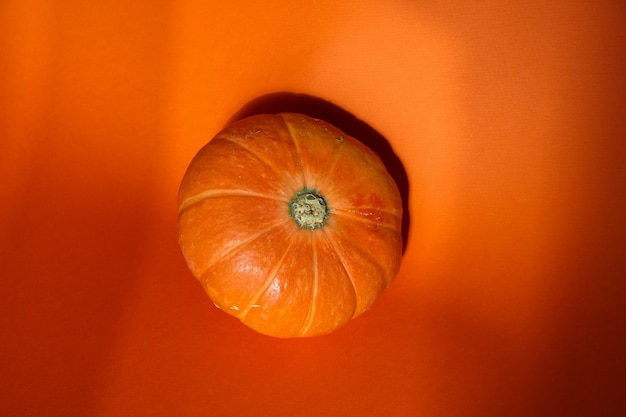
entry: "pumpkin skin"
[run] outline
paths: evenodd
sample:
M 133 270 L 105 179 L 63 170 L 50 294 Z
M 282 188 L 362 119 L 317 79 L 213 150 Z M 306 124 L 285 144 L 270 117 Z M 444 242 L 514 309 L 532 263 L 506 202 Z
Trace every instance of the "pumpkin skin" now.
M 219 133 L 193 157 L 181 183 L 179 193 L 179 243 L 189 268 L 216 306 L 260 333 L 281 338 L 314 336 L 329 333 L 368 310 L 397 274 L 402 256 L 401 220 L 402 206 L 398 188 L 377 155 L 363 144 L 326 122 L 300 114 L 280 113 L 253 116 L 233 123 Z

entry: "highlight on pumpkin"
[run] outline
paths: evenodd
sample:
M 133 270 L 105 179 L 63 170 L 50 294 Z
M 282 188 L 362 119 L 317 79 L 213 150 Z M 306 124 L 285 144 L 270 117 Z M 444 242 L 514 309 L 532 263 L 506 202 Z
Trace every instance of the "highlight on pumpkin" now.
M 332 332 L 368 310 L 397 275 L 402 255 L 402 203 L 398 188 L 379 157 L 362 143 L 324 121 L 299 114 L 279 113 L 252 116 L 229 125 L 204 146 L 192 160 L 180 185 L 178 229 L 180 246 L 189 267 L 215 305 L 259 333 L 281 338 L 314 336 Z

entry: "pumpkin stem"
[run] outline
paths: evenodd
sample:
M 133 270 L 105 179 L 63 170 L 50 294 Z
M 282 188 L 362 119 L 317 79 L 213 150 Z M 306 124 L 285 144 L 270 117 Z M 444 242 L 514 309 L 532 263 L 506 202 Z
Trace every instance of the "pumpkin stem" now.
M 322 227 L 325 223 L 329 216 L 329 211 L 326 201 L 320 193 L 314 190 L 307 189 L 303 189 L 290 201 L 290 211 L 291 215 L 298 225 L 303 228 L 314 229 Z

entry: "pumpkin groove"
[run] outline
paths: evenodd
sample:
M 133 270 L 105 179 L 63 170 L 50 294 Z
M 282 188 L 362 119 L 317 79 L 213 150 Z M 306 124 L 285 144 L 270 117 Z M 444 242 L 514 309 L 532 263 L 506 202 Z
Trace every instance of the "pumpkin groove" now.
M 275 173 L 279 177 L 283 175 L 279 172 L 280 168 L 276 168 L 273 163 L 266 158 L 262 157 L 258 152 L 252 151 L 249 147 L 244 145 L 244 143 L 235 140 L 231 137 L 225 136 L 221 136 L 220 138 L 228 141 L 243 149 Z
M 188 207 L 209 198 L 234 196 L 243 196 L 267 199 L 285 202 L 289 201 L 287 199 L 266 194 L 257 193 L 246 190 L 238 189 L 216 189 L 212 190 L 207 190 L 188 198 L 182 202 L 179 209 L 179 213 Z
M 338 231 L 334 231 L 329 233 L 335 234 L 333 244 L 337 253 L 339 258 L 342 259 L 342 264 L 346 270 L 349 277 L 351 281 L 353 287 L 356 288 L 355 280 L 352 278 L 352 274 L 347 270 L 346 266 L 348 263 L 343 260 L 344 256 L 340 248 L 348 246 L 351 246 L 351 252 L 355 254 L 360 254 L 362 259 L 367 258 L 370 262 L 374 263 L 378 270 L 381 271 L 385 269 L 384 265 L 378 262 L 373 254 L 366 251 L 361 248 L 357 245 L 351 244 L 349 236 L 341 235 Z M 353 262 L 349 262 L 350 264 Z
M 219 258 L 222 259 L 226 259 L 230 256 L 235 254 L 238 249 L 248 244 L 258 238 L 266 234 L 279 227 L 283 226 L 288 223 L 288 220 L 284 220 L 271 225 L 260 231 L 252 235 L 250 235 L 248 239 L 241 241 L 234 245 L 229 247 L 225 251 L 221 252 Z M 204 276 L 206 273 L 213 265 L 208 265 L 205 271 L 200 276 Z M 291 245 L 292 243 L 288 241 Z
M 318 263 L 316 245 L 316 241 L 311 232 L 311 239 L 310 243 L 311 247 L 312 263 L 313 270 L 310 300 L 309 310 L 306 319 L 302 328 L 300 332 L 300 336 L 305 335 L 311 327 L 315 316 L 316 310 L 316 302 L 318 294 L 319 286 L 319 278 Z
M 293 145 L 295 159 L 296 161 L 296 165 L 299 169 L 299 171 L 301 182 L 301 187 L 298 188 L 304 188 L 309 182 L 307 177 L 307 173 L 302 162 L 302 160 L 298 143 L 295 138 L 295 134 L 291 126 L 285 119 L 281 117 L 282 123 L 288 134 L 288 137 Z
M 241 320 L 245 319 L 245 318 L 249 312 L 258 301 L 261 296 L 265 293 L 271 284 L 277 271 L 279 270 L 293 245 L 293 241 L 288 241 L 288 246 L 279 260 L 268 274 L 266 279 L 262 286 L 260 287 L 258 292 L 254 295 L 248 304 L 244 309 L 237 317 Z
M 339 246 L 335 239 L 332 239 L 332 236 L 328 236 L 331 232 L 324 231 L 328 242 L 333 248 L 340 263 L 345 273 L 345 275 L 348 279 L 351 285 L 354 294 L 355 304 L 357 306 L 358 296 L 355 281 L 352 276 L 346 265 L 346 261 L 340 251 Z
M 328 185 L 333 182 L 333 179 L 335 175 L 334 170 L 338 162 L 341 158 L 342 148 L 339 148 L 334 156 L 334 157 L 330 163 L 326 176 L 318 181 L 319 189 L 332 191 L 332 185 Z

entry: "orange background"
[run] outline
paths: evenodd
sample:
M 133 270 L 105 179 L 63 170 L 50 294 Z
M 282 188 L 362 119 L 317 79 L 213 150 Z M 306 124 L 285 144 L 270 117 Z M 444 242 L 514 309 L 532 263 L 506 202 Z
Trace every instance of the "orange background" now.
M 626 9 L 623 2 L 302 0 L 231 1 L 80 1 L 4 0 L 0 8 L 0 415 L 93 416 L 146 415 L 197 416 L 623 416 L 626 375 L 625 265 Z M 333 334 L 313 339 L 279 340 L 257 335 L 215 308 L 185 266 L 176 241 L 176 193 L 181 178 L 193 154 L 247 103 L 265 94 L 282 91 L 303 93 L 329 100 L 369 124 L 388 140 L 404 165 L 409 181 L 410 233 L 400 275 L 371 311 Z

